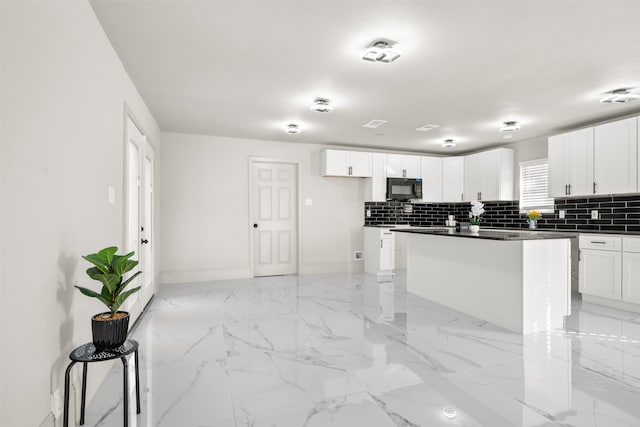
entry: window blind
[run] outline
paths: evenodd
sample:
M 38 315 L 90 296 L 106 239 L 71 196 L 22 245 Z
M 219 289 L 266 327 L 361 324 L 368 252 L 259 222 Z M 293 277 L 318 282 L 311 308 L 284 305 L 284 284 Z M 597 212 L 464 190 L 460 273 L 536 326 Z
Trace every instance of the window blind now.
M 553 212 L 554 208 L 554 199 L 549 197 L 548 192 L 548 163 L 546 158 L 520 163 L 520 211 L 525 212 L 532 210 L 537 210 L 541 212 Z

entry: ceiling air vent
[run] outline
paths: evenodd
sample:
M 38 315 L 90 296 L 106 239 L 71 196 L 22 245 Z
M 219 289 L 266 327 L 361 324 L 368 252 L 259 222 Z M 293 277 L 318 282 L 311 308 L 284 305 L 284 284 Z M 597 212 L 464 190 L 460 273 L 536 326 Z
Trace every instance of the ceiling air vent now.
M 427 132 L 431 130 L 435 129 L 439 127 L 439 125 L 432 124 L 428 124 L 423 126 L 422 126 L 415 129 L 415 131 L 423 132 Z
M 632 102 L 636 101 L 640 99 L 640 95 L 631 93 L 628 88 L 622 88 L 611 91 L 604 98 L 600 99 L 600 103 L 619 104 Z
M 384 120 L 371 120 L 371 121 L 363 125 L 362 126 L 362 127 L 367 128 L 373 128 L 371 129 L 378 128 L 388 122 Z

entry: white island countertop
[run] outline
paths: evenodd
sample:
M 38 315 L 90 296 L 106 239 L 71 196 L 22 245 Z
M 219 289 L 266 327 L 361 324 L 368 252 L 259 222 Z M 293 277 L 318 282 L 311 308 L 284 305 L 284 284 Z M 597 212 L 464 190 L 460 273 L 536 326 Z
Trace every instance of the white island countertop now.
M 571 262 L 570 238 L 576 234 L 568 233 L 506 230 L 482 230 L 478 233 L 426 229 L 396 229 L 395 232 L 407 233 L 407 290 L 430 300 L 518 333 L 528 333 L 564 327 L 564 317 L 570 314 L 570 271 Z

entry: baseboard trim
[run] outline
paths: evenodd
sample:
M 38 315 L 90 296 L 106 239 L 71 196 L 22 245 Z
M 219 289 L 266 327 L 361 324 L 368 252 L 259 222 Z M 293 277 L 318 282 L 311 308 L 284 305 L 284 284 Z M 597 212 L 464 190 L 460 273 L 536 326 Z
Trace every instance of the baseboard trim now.
M 587 302 L 602 305 L 636 313 L 640 313 L 640 305 L 632 303 L 601 297 L 589 295 L 582 293 L 582 298 L 583 302 Z

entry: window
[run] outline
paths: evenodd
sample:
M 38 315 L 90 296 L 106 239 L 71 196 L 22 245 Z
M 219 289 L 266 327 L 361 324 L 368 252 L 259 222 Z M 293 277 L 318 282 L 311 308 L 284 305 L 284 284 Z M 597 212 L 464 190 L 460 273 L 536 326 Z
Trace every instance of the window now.
M 537 160 L 522 162 L 520 164 L 520 212 L 526 212 L 530 210 L 537 210 L 541 212 L 553 212 L 554 208 L 554 199 L 549 197 L 548 192 L 548 163 L 546 158 Z

